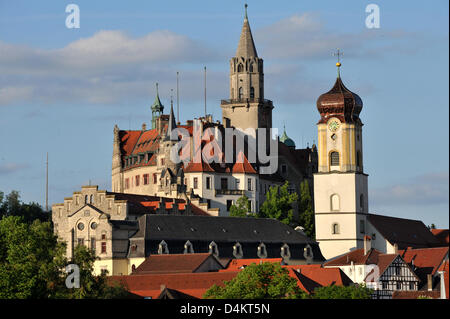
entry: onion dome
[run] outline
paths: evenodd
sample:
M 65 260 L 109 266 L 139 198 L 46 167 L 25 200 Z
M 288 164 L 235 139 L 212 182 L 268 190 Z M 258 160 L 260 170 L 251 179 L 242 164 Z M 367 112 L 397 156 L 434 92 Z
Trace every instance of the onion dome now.
M 332 89 L 319 97 L 316 104 L 321 117 L 319 123 L 326 123 L 330 117 L 337 117 L 341 122 L 348 123 L 361 123 L 359 116 L 363 106 L 363 103 L 360 97 L 346 88 L 341 79 L 339 69 L 342 64 L 338 62 L 336 65 L 338 68 L 338 76 Z
M 286 131 L 284 126 L 284 130 L 283 134 L 280 138 L 280 142 L 284 143 L 287 146 L 295 149 L 296 146 L 294 141 L 290 138 L 287 136 Z

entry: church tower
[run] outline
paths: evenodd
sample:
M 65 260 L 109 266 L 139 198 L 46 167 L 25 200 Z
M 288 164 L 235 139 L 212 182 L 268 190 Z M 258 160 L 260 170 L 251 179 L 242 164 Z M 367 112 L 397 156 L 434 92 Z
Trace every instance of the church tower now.
M 158 117 L 163 113 L 164 107 L 161 102 L 159 96 L 158 87 L 158 83 L 156 83 L 156 95 L 155 100 L 151 107 L 152 113 L 152 129 L 155 129 L 156 127 L 156 122 Z
M 363 102 L 359 96 L 346 88 L 343 83 L 340 74 L 341 63 L 337 62 L 338 76 L 332 89 L 318 98 L 317 107 L 321 117 L 317 124 L 318 130 L 318 173 L 314 174 L 314 192 L 316 239 L 320 244 L 320 248 L 324 257 L 328 259 L 347 252 L 354 248 L 362 248 L 366 227 L 366 217 L 368 213 L 368 175 L 364 173 L 363 167 L 362 136 L 362 123 L 359 116 L 363 106 Z
M 258 57 L 250 27 L 247 14 L 247 5 L 245 5 L 245 14 L 244 21 L 238 46 L 235 57 L 231 58 L 230 63 L 230 86 L 229 99 L 221 101 L 222 115 L 222 121 L 226 127 L 232 127 L 241 129 L 254 128 L 272 128 L 272 112 L 273 106 L 272 101 L 264 99 L 264 84 L 263 59 Z

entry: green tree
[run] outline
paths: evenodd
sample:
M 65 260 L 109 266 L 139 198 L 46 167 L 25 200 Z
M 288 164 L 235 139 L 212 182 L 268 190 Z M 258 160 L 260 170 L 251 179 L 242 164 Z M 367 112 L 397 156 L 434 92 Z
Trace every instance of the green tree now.
M 300 185 L 300 189 L 299 210 L 299 224 L 304 227 L 306 235 L 311 238 L 315 238 L 315 232 L 314 217 L 313 204 L 308 181 L 304 180 Z
M 13 190 L 9 194 L 5 196 L 3 192 L 0 192 L 0 218 L 8 216 L 21 216 L 26 223 L 31 223 L 37 219 L 41 221 L 50 221 L 50 213 L 44 211 L 40 205 L 36 203 L 32 202 L 27 204 L 23 203 L 20 199 L 20 195 L 18 191 Z
M 125 288 L 107 285 L 106 275 L 94 276 L 92 273 L 95 254 L 82 245 L 75 249 L 73 260 L 69 262 L 65 255 L 66 248 L 65 244 L 57 241 L 50 222 L 43 222 L 36 220 L 31 223 L 24 222 L 24 218 L 20 216 L 7 216 L 0 220 L 0 299 L 15 298 L 103 298 L 123 297 L 127 294 Z M 65 282 L 66 277 L 65 268 L 69 263 L 78 264 L 80 272 L 80 288 L 67 288 Z
M 298 193 L 289 193 L 288 188 L 289 183 L 287 180 L 284 185 L 280 186 L 276 186 L 270 187 L 266 195 L 266 199 L 262 205 L 261 204 L 260 210 L 257 215 L 257 217 L 264 218 L 274 218 L 288 225 L 292 224 L 293 220 L 293 211 L 292 204 L 298 200 Z
M 363 285 L 355 286 L 354 285 L 350 286 L 341 286 L 331 285 L 333 286 L 320 287 L 315 289 L 311 297 L 313 299 L 370 299 L 373 292 L 373 290 L 368 288 Z
M 253 216 L 253 214 L 249 214 L 250 208 L 250 202 L 247 196 L 244 195 L 238 199 L 235 206 L 234 203 L 230 208 L 230 217 L 248 217 Z
M 289 276 L 288 270 L 277 263 L 264 263 L 259 265 L 252 263 L 243 270 L 239 272 L 237 276 L 230 281 L 226 281 L 224 287 L 214 285 L 206 291 L 203 297 L 207 299 L 287 299 L 306 298 L 306 293 L 301 290 L 297 284 L 297 280 Z

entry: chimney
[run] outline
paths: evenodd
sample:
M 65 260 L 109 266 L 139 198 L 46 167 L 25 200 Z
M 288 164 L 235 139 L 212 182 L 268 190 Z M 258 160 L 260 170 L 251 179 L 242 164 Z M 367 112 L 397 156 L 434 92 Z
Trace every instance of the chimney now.
M 166 285 L 162 284 L 161 286 L 160 284 L 160 289 L 161 293 L 165 288 L 166 290 Z
M 394 245 L 394 253 L 397 254 L 398 254 L 398 245 L 396 242 Z
M 367 255 L 368 253 L 371 249 L 371 237 L 366 235 L 365 237 L 364 235 L 364 255 Z
M 444 276 L 445 272 L 443 271 L 439 271 L 440 279 L 440 299 L 445 299 L 447 298 L 446 295 L 445 281 Z
M 429 274 L 427 276 L 427 285 L 428 291 L 432 291 L 433 290 L 432 287 L 432 276 L 433 275 Z
M 146 123 L 143 123 L 142 126 L 142 131 L 146 131 L 147 130 L 146 127 Z

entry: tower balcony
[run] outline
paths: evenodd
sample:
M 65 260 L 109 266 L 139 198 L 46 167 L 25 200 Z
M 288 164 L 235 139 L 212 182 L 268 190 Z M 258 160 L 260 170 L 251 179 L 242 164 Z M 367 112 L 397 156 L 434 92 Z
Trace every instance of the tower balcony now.
M 225 99 L 221 100 L 221 105 L 227 105 L 240 104 L 255 103 L 259 103 L 268 105 L 272 107 L 273 107 L 273 103 L 271 100 L 259 98 L 244 98 L 240 99 Z
M 240 190 L 222 189 L 215 189 L 214 195 L 216 196 L 219 195 L 237 195 L 241 196 L 245 195 L 245 190 Z

